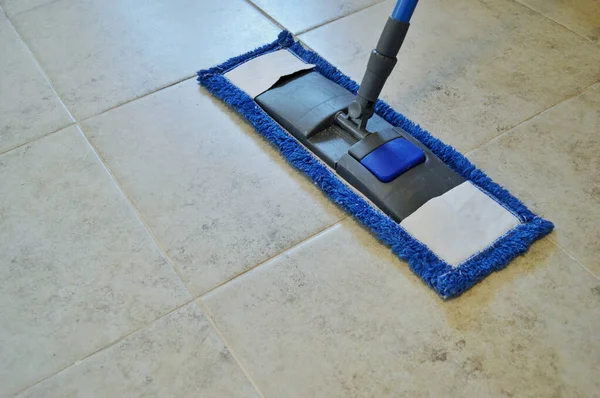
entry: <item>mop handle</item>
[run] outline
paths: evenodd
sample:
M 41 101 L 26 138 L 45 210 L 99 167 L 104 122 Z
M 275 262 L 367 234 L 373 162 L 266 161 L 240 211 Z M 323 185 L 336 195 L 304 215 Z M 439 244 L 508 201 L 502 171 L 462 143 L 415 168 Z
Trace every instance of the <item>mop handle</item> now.
M 397 61 L 396 57 L 403 42 L 409 27 L 409 22 L 419 0 L 398 0 L 393 11 L 382 32 L 376 47 L 371 54 L 356 98 L 350 105 L 348 109 L 348 115 L 358 126 L 360 130 L 365 130 L 367 122 L 373 114 L 373 107 L 379 96 L 387 79 L 394 67 Z
M 392 12 L 391 17 L 396 20 L 402 22 L 408 23 L 410 20 L 417 5 L 418 0 L 398 0 L 393 11 Z

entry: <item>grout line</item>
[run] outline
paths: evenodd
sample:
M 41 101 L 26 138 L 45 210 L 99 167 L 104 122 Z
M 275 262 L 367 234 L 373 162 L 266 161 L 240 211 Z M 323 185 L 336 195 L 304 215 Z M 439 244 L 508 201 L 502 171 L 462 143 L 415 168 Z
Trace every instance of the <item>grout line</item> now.
M 254 270 L 265 264 L 290 251 L 295 249 L 313 239 L 327 232 L 340 224 L 347 219 L 351 217 L 350 215 L 345 215 L 344 217 L 332 224 L 320 230 L 296 243 L 291 246 L 280 251 L 275 254 L 267 259 L 251 267 L 241 273 L 226 281 L 214 287 L 198 296 L 200 298 L 204 297 L 218 289 L 226 285 L 231 283 Z
M 310 31 L 315 30 L 326 25 L 361 12 L 378 5 L 383 3 L 388 0 L 377 0 L 376 2 L 363 7 L 353 11 L 347 14 L 341 15 L 325 21 L 314 26 L 309 27 L 294 34 L 296 36 L 304 34 Z
M 465 157 L 477 150 L 493 141 L 495 141 L 520 126 L 542 114 L 565 102 L 569 101 L 583 94 L 587 91 L 593 86 L 600 82 L 600 79 L 586 86 L 580 91 L 570 95 L 562 99 L 550 106 L 532 115 L 512 126 L 507 129 L 501 133 L 479 144 L 473 148 L 466 151 L 462 152 Z
M 52 4 L 57 3 L 64 0 L 50 0 L 52 1 L 47 1 L 47 2 L 36 5 L 33 7 L 20 11 L 10 16 L 10 18 L 13 18 L 19 15 L 35 10 L 39 9 Z M 8 13 L 7 16 L 8 18 Z
M 578 36 L 595 45 L 600 45 L 600 43 L 596 43 L 591 39 L 573 30 L 567 26 L 557 21 L 549 16 L 522 2 L 518 0 L 513 0 L 513 2 L 522 6 L 532 11 L 548 20 L 561 27 Z
M 127 194 L 125 189 L 116 176 L 102 157 L 96 147 L 86 135 L 84 130 L 78 123 L 77 125 L 79 128 L 84 139 L 90 147 L 101 164 L 127 202 L 128 206 L 131 207 L 146 231 L 157 246 L 162 254 L 163 254 L 171 266 L 192 298 L 196 297 L 186 281 L 183 273 L 176 264 L 158 238 L 149 226 L 148 222 L 136 206 L 131 198 Z
M 33 143 L 39 140 L 43 139 L 60 131 L 77 125 L 75 122 L 72 122 L 55 130 L 44 134 L 40 136 L 23 143 L 16 146 L 0 152 L 0 156 L 1 156 L 8 153 L 9 152 L 13 151 Z
M 388 0 L 377 0 L 376 2 L 363 7 L 353 11 L 347 14 L 341 15 L 325 21 L 316 25 L 303 29 L 296 33 L 291 33 L 296 39 L 300 35 L 319 28 L 330 23 L 334 22 L 352 15 L 368 9 L 375 6 L 385 2 Z M 289 31 L 291 32 L 291 30 L 287 28 L 264 10 L 256 4 L 251 0 L 246 0 L 247 4 L 248 3 L 270 21 L 283 30 Z
M 110 111 L 133 102 L 151 95 L 156 93 L 164 89 L 166 89 L 186 81 L 187 80 L 197 77 L 196 73 L 192 74 L 194 75 L 189 75 L 176 81 L 165 84 L 137 97 L 129 99 L 108 108 L 90 116 L 84 118 L 79 122 L 84 122 L 90 119 L 104 114 Z
M 256 4 L 251 0 L 245 0 L 248 4 L 256 10 L 262 15 L 277 26 L 278 27 L 283 30 L 290 31 L 287 28 L 275 19 L 264 10 Z
M 51 90 L 57 98 L 70 118 L 75 124 L 77 121 L 62 99 L 59 95 L 49 77 L 46 73 L 41 64 L 33 52 L 20 33 L 9 18 L 7 18 L 8 23 L 12 28 L 23 45 L 41 74 L 48 84 Z
M 35 383 L 20 390 L 12 395 L 15 397 L 24 392 L 65 371 L 72 367 L 73 367 L 93 356 L 118 344 L 133 335 L 151 326 L 164 318 L 197 300 L 193 298 L 176 307 L 146 324 L 145 324 L 134 330 L 116 339 L 105 346 L 101 347 L 79 359 L 76 360 L 50 375 L 36 382 Z
M 560 244 L 556 238 L 554 238 L 553 234 L 548 236 L 548 240 L 553 244 L 559 248 L 561 250 L 569 257 L 579 265 L 585 270 L 591 274 L 594 278 L 599 280 L 600 282 L 600 276 L 597 275 L 593 272 L 579 260 L 568 250 L 562 245 Z
M 265 398 L 265 396 L 259 388 L 244 365 L 241 360 L 234 351 L 231 345 L 227 341 L 224 335 L 221 331 L 217 326 L 213 318 L 212 314 L 203 302 L 199 299 L 195 301 L 204 314 L 207 320 L 220 339 L 234 359 L 238 366 L 261 398 Z

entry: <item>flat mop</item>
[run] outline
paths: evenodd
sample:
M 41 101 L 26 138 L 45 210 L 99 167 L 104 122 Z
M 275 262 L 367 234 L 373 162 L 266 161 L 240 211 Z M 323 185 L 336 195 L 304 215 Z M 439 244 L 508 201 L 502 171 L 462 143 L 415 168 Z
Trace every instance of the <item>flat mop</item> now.
M 408 262 L 411 269 L 444 298 L 456 297 L 494 271 L 504 268 L 514 257 L 525 252 L 533 242 L 551 232 L 554 225 L 530 212 L 521 202 L 475 167 L 462 155 L 398 113 L 378 98 L 397 61 L 397 56 L 409 28 L 409 22 L 418 0 L 399 0 L 386 23 L 376 47 L 371 53 L 360 87 L 315 53 L 306 49 L 287 32 L 280 33 L 278 40 L 212 68 L 198 72 L 198 82 L 245 117 L 255 129 L 274 145 L 292 165 L 303 172 L 335 202 L 366 226 L 397 255 Z

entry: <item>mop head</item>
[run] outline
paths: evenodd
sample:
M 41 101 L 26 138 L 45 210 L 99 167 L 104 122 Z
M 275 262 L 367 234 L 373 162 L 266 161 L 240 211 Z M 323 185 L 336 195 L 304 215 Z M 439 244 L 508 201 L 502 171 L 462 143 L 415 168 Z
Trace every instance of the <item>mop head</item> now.
M 248 88 L 244 90 L 234 84 L 235 75 L 230 73 L 240 66 L 280 50 L 286 51 L 322 75 L 355 94 L 359 88 L 357 84 L 315 53 L 304 48 L 286 31 L 280 33 L 277 40 L 248 53 L 233 58 L 215 67 L 198 72 L 198 82 L 215 96 L 237 111 L 265 138 L 279 150 L 289 163 L 305 174 L 334 202 L 372 231 L 382 243 L 390 247 L 397 256 L 406 261 L 414 272 L 443 298 L 452 298 L 461 294 L 493 272 L 505 268 L 511 260 L 527 251 L 534 241 L 550 233 L 554 224 L 532 213 L 526 206 L 478 169 L 464 156 L 428 133 L 380 100 L 375 107 L 375 113 L 392 125 L 402 128 L 422 143 L 446 164 L 467 181 L 443 195 L 444 201 L 432 199 L 401 223 L 397 223 L 356 192 L 286 131 L 258 106 Z M 452 231 L 466 230 L 474 221 L 474 232 L 471 237 L 480 237 L 479 230 L 492 226 L 493 235 L 486 242 L 474 244 L 471 238 L 460 243 L 452 242 Z M 483 208 L 487 213 L 473 221 L 472 212 Z M 470 195 L 468 201 L 460 203 L 464 195 Z M 448 207 L 457 214 L 449 214 Z

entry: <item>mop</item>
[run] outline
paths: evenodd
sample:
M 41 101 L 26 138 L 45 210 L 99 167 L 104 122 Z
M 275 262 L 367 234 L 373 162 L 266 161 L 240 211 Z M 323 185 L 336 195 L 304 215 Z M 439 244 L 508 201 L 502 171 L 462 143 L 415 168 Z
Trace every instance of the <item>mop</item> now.
M 295 167 L 309 178 L 335 203 L 371 230 L 376 237 L 409 265 L 412 270 L 444 299 L 456 297 L 493 272 L 504 268 L 511 260 L 527 251 L 534 241 L 552 232 L 553 224 L 534 214 L 522 203 L 478 169 L 464 156 L 419 127 L 378 98 L 397 61 L 396 57 L 407 33 L 418 0 L 399 0 L 385 25 L 377 45 L 370 55 L 365 73 L 360 86 L 314 52 L 306 49 L 286 31 L 280 33 L 277 40 L 209 69 L 198 71 L 198 81 L 211 93 L 239 113 Z

